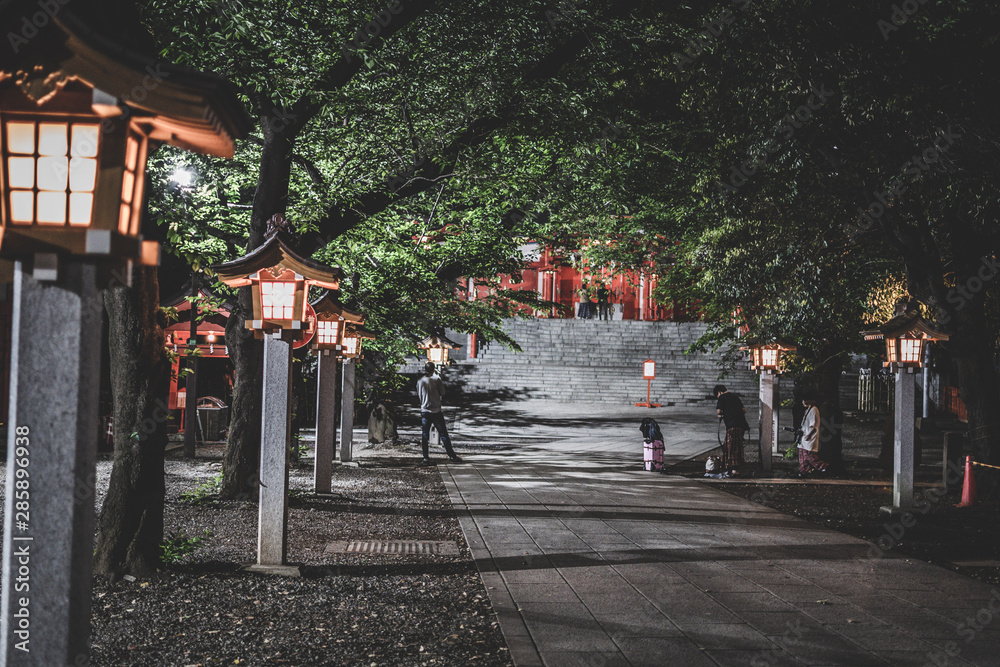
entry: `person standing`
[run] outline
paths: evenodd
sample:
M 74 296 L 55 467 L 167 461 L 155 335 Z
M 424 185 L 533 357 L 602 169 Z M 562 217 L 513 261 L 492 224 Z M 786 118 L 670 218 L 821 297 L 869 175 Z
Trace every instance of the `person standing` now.
M 599 319 L 604 320 L 611 320 L 609 296 L 611 294 L 604 284 L 601 284 L 596 291 L 599 315 Z
M 581 287 L 577 291 L 580 302 L 578 314 L 578 318 L 583 319 L 590 319 L 592 315 L 589 291 L 585 285 L 581 283 Z
M 434 376 L 436 368 L 434 362 L 427 362 L 424 367 L 424 375 L 417 381 L 417 392 L 421 407 L 421 424 L 422 430 L 421 443 L 424 465 L 430 464 L 429 451 L 429 439 L 431 425 L 435 427 L 440 435 L 442 443 L 450 460 L 454 462 L 462 461 L 453 450 L 442 411 L 442 400 L 445 394 L 445 388 L 442 379 Z
M 819 434 L 821 422 L 820 414 L 817 402 L 814 397 L 806 397 L 801 401 L 806 408 L 800 427 L 801 436 L 797 444 L 799 459 L 799 473 L 800 477 L 816 472 L 823 473 L 827 472 L 828 464 L 819 457 Z
M 717 399 L 717 404 L 716 408 L 718 417 L 725 422 L 726 430 L 726 435 L 723 445 L 723 469 L 733 475 L 739 474 L 739 467 L 744 464 L 744 434 L 749 428 L 745 414 L 746 410 L 740 398 L 734 394 L 729 393 L 724 385 L 719 384 L 713 388 L 713 392 Z

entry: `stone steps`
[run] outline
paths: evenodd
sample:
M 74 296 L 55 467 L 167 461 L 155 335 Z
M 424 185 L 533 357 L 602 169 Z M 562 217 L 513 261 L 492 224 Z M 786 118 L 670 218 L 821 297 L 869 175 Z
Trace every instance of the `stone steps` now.
M 484 347 L 477 358 L 467 359 L 465 347 L 452 353 L 453 364 L 446 372 L 448 385 L 467 393 L 514 392 L 530 397 L 577 401 L 631 403 L 646 401 L 646 383 L 642 378 L 642 362 L 649 357 L 657 361 L 657 377 L 651 384 L 650 395 L 652 400 L 666 405 L 715 401 L 711 396 L 712 385 L 718 383 L 720 354 L 685 354 L 686 350 L 707 330 L 708 324 L 700 323 L 537 319 L 533 320 L 509 320 L 504 323 L 504 331 L 520 345 L 522 352 L 511 351 L 495 343 Z M 730 372 L 722 382 L 733 392 L 748 398 L 757 397 L 757 376 L 746 369 Z M 400 372 L 419 373 L 424 359 L 413 358 Z M 467 336 L 446 331 L 450 338 L 464 344 Z

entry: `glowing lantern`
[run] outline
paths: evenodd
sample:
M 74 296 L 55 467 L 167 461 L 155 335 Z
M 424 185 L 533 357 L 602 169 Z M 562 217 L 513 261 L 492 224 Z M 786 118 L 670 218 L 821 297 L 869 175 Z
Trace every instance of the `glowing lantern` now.
M 945 341 L 949 339 L 949 335 L 934 329 L 922 318 L 917 310 L 908 310 L 894 317 L 875 330 L 861 332 L 866 340 L 875 340 L 884 339 L 886 346 L 886 360 L 883 365 L 895 368 L 922 368 L 926 343 L 933 341 Z
M 70 21 L 52 20 L 44 39 L 0 57 L 0 255 L 18 260 L 37 253 L 67 256 L 102 256 L 157 264 L 158 244 L 139 239 L 147 155 L 151 142 L 169 144 L 217 156 L 232 157 L 235 139 L 246 134 L 251 124 L 228 85 L 212 76 L 160 63 L 115 46 Z M 135 82 L 145 82 L 139 96 L 135 94 Z
M 362 342 L 365 339 L 375 339 L 375 334 L 356 325 L 348 324 L 345 329 L 342 346 L 342 357 L 345 359 L 352 359 L 361 356 Z
M 757 373 L 763 372 L 780 373 L 780 366 L 783 353 L 787 351 L 793 351 L 797 349 L 795 345 L 788 345 L 778 342 L 765 344 L 753 344 L 739 349 L 751 352 L 751 368 Z
M 254 331 L 255 337 L 262 338 L 269 332 L 289 332 L 291 337 L 303 333 L 306 316 L 306 298 L 308 286 L 317 286 L 336 291 L 344 274 L 339 268 L 331 267 L 298 256 L 289 247 L 290 238 L 278 229 L 285 220 L 277 215 L 271 221 L 272 233 L 264 244 L 249 254 L 227 263 L 213 266 L 220 281 L 231 287 L 253 286 L 253 319 L 246 321 L 246 327 Z
M 460 349 L 460 345 L 449 339 L 442 333 L 429 336 L 417 344 L 417 348 L 426 350 L 428 361 L 438 364 L 448 364 L 449 350 L 454 349 Z
M 327 354 L 331 352 L 339 353 L 343 350 L 345 332 L 348 323 L 355 325 L 363 325 L 364 319 L 362 315 L 344 307 L 333 299 L 332 295 L 328 292 L 319 300 L 312 304 L 316 314 L 317 326 L 316 335 L 311 348 L 318 352 Z

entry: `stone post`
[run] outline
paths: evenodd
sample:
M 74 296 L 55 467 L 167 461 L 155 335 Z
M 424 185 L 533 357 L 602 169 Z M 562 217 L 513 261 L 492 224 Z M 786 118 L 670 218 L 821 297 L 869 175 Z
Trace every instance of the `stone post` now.
M 914 500 L 914 413 L 915 381 L 914 368 L 903 368 L 896 371 L 895 404 L 894 451 L 894 466 L 893 511 L 912 507 Z
M 342 463 L 352 462 L 352 456 L 354 413 L 355 383 L 355 373 L 356 359 L 344 359 L 343 364 L 342 395 L 341 430 L 341 439 L 340 454 Z
M 779 382 L 778 375 L 769 371 L 761 371 L 759 392 L 760 400 L 760 441 L 761 471 L 769 474 L 772 470 L 772 456 L 778 453 L 778 432 Z
M 2 583 L 2 664 L 45 667 L 88 664 L 94 520 L 95 465 L 97 438 L 102 298 L 97 288 L 96 266 L 67 260 L 59 265 L 59 282 L 39 283 L 24 262 L 15 263 L 13 292 L 8 451 L 4 521 Z M 35 276 L 44 267 L 36 259 Z
M 336 435 L 335 422 L 337 402 L 337 357 L 328 350 L 320 350 L 318 359 L 317 388 L 316 431 L 314 469 L 314 489 L 316 493 L 330 493 L 332 489 L 332 468 L 336 447 Z
M 248 571 L 296 576 L 300 573 L 297 567 L 287 565 L 288 471 L 290 432 L 291 366 L 292 343 L 275 334 L 269 334 L 264 337 L 262 423 L 258 532 L 258 556 L 256 565 L 247 566 Z

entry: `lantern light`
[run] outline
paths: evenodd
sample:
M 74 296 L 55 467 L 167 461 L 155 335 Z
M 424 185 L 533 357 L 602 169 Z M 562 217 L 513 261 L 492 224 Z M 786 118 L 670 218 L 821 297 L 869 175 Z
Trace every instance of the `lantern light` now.
M 308 286 L 317 286 L 336 291 L 344 274 L 339 268 L 327 266 L 299 256 L 289 248 L 290 236 L 284 231 L 289 225 L 279 213 L 269 221 L 270 232 L 267 241 L 253 252 L 230 262 L 213 266 L 220 281 L 231 287 L 253 286 L 253 319 L 246 321 L 245 326 L 254 331 L 255 338 L 263 338 L 266 333 L 287 332 L 288 338 L 301 336 L 306 315 L 306 298 Z
M 364 339 L 374 339 L 375 335 L 373 332 L 366 330 L 359 326 L 348 324 L 345 328 L 342 349 L 342 356 L 345 360 L 360 357 L 362 349 L 362 343 Z
M 860 332 L 868 340 L 884 340 L 886 347 L 886 360 L 883 365 L 894 368 L 922 368 L 927 343 L 934 341 L 948 341 L 949 335 L 934 329 L 922 318 L 917 310 L 912 309 L 895 316 L 875 330 Z
M 168 64 L 99 36 L 71 7 L 45 25 L 31 47 L 0 53 L 0 256 L 18 260 L 39 256 L 83 256 L 157 264 L 159 244 L 139 238 L 143 206 L 146 163 L 150 142 L 163 143 L 222 157 L 233 157 L 235 140 L 247 134 L 252 126 L 231 85 L 214 76 Z M 149 80 L 155 70 L 156 84 L 144 87 L 141 99 L 132 93 L 135 82 Z M 39 269 L 36 261 L 36 278 L 55 279 L 56 271 Z
M 316 313 L 317 327 L 317 333 L 311 348 L 319 353 L 340 353 L 343 349 L 345 337 L 345 333 L 348 323 L 359 326 L 365 322 L 361 314 L 347 309 L 334 299 L 331 292 L 327 292 L 318 300 L 312 304 Z
M 442 333 L 436 333 L 427 337 L 417 344 L 417 348 L 426 350 L 428 361 L 437 364 L 447 364 L 449 356 L 450 349 L 460 349 L 460 345 L 449 339 Z
M 756 343 L 740 348 L 742 351 L 751 351 L 751 368 L 756 372 L 780 373 L 780 368 L 782 357 L 784 352 L 797 350 L 796 346 L 780 342 L 772 342 L 774 343 L 762 344 Z

